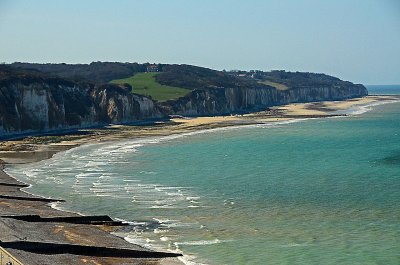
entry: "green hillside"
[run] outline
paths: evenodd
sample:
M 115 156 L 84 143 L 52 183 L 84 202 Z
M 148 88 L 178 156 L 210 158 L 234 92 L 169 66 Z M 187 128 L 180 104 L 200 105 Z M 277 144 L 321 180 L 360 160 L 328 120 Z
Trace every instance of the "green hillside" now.
M 120 84 L 127 83 L 133 87 L 132 92 L 138 94 L 146 96 L 150 96 L 154 100 L 160 101 L 164 101 L 172 99 L 176 99 L 180 97 L 184 96 L 192 90 L 190 90 L 183 88 L 164 85 L 159 84 L 154 77 L 160 73 L 138 73 L 133 76 L 128 78 L 112 80 L 111 83 Z
M 278 83 L 266 80 L 262 80 L 264 81 L 259 81 L 259 83 L 274 87 L 279 90 L 288 90 L 288 86 L 287 86 L 283 84 Z

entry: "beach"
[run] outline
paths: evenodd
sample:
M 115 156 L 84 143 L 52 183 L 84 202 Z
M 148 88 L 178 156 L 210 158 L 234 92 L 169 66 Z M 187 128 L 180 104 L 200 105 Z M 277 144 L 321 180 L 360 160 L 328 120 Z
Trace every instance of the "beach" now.
M 60 133 L 58 135 L 42 136 L 31 136 L 16 140 L 0 141 L 0 158 L 6 163 L 24 163 L 38 161 L 49 158 L 56 153 L 62 151 L 84 144 L 125 139 L 140 138 L 158 136 L 165 136 L 203 130 L 213 129 L 234 126 L 241 126 L 270 123 L 286 121 L 293 119 L 316 118 L 342 116 L 345 114 L 337 114 L 336 111 L 343 111 L 349 108 L 371 104 L 380 104 L 389 101 L 398 100 L 398 96 L 369 96 L 361 98 L 355 98 L 342 101 L 330 101 L 306 103 L 295 103 L 287 105 L 272 107 L 269 110 L 240 115 L 202 117 L 179 117 L 173 118 L 167 121 L 161 121 L 140 125 L 112 125 L 102 128 L 84 129 L 66 134 Z
M 398 98 L 390 96 L 369 96 L 364 98 L 330 102 L 299 103 L 271 108 L 265 111 L 250 114 L 213 117 L 178 117 L 166 122 L 159 122 L 149 125 L 135 125 L 131 126 L 121 125 L 98 129 L 83 130 L 79 133 L 66 135 L 35 137 L 28 137 L 20 140 L 4 141 L 0 143 L 0 158 L 5 164 L 26 163 L 37 161 L 49 158 L 56 153 L 87 143 L 103 143 L 110 141 L 172 135 L 227 127 L 265 124 L 302 119 L 343 116 L 342 111 L 359 106 L 382 103 L 386 101 L 398 100 Z M 123 239 L 110 234 L 109 232 L 127 228 L 102 225 L 92 225 L 74 224 L 62 222 L 44 223 L 27 222 L 8 218 L 0 218 L 1 242 L 19 241 L 32 242 L 46 242 L 125 249 L 140 251 L 141 255 L 145 255 L 146 249 L 129 243 Z M 60 264 L 168 264 L 180 263 L 174 258 L 160 258 L 161 253 L 149 252 L 150 257 L 146 258 L 118 257 L 109 257 L 67 254 L 45 255 L 11 247 L 6 249 L 25 264 L 41 264 L 45 263 Z M 38 215 L 42 217 L 58 217 L 77 216 L 70 213 L 56 210 L 48 206 L 49 201 L 31 200 L 23 200 L 19 198 L 39 198 L 20 190 L 22 183 L 12 178 L 1 170 L 0 174 L 1 180 L 0 190 L 2 195 L 13 197 L 0 198 L 0 207 L 2 215 Z

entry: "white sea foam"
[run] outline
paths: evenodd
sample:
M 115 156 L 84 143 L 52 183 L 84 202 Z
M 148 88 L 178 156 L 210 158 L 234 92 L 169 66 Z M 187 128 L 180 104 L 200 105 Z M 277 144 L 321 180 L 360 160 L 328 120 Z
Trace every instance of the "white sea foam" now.
M 121 181 L 126 182 L 140 182 L 140 180 L 134 179 L 124 179 Z
M 97 167 L 91 167 L 93 168 L 88 168 L 84 171 L 89 172 L 98 172 L 100 173 L 105 171 L 104 169 Z
M 157 204 L 165 204 L 172 203 L 176 202 L 176 199 L 172 198 L 173 199 L 169 199 L 155 200 L 154 203 Z
M 169 240 L 169 238 L 165 236 L 161 237 L 160 236 L 160 240 L 164 242 Z
M 306 121 L 312 119 L 317 119 L 315 118 L 301 118 L 297 119 L 294 119 L 282 121 L 272 122 L 268 122 L 268 123 L 253 125 L 256 127 L 278 127 L 282 125 L 286 125 L 301 122 Z M 252 126 L 251 124 L 250 126 Z
M 144 226 L 148 225 L 148 222 L 142 221 L 129 221 L 122 219 L 119 218 L 115 218 L 115 220 L 120 221 L 127 224 L 134 226 Z
M 281 247 L 289 248 L 292 247 L 305 247 L 311 245 L 307 243 L 292 243 L 285 245 L 281 245 Z
M 62 202 L 52 202 L 48 204 L 51 208 L 61 211 L 66 212 L 73 213 L 79 215 L 84 216 L 84 214 L 78 211 L 76 211 L 68 210 L 61 206 L 62 204 Z
M 372 108 L 374 107 L 387 104 L 396 103 L 400 102 L 400 100 L 388 100 L 386 101 L 379 101 L 357 106 L 350 108 L 347 110 L 347 114 L 352 115 L 358 115 L 363 114 L 374 109 Z
M 183 255 L 182 257 L 178 257 L 178 261 L 179 260 L 186 265 L 206 265 L 208 264 L 199 263 L 192 261 L 197 258 L 195 257 L 197 256 L 191 255 Z
M 215 239 L 213 240 L 205 240 L 195 241 L 179 242 L 175 242 L 174 244 L 176 248 L 175 252 L 176 251 L 182 253 L 182 251 L 180 251 L 179 246 L 185 246 L 183 245 L 192 246 L 198 246 L 209 245 L 220 244 L 225 242 L 229 242 L 232 240 L 223 240 Z M 178 258 L 180 261 L 187 265 L 205 265 L 207 264 L 196 262 L 195 263 L 196 256 L 192 255 L 184 254 L 183 256 Z
M 101 182 L 94 182 L 93 185 L 94 187 L 99 188 L 115 189 L 116 188 L 121 189 L 124 188 L 119 185 L 117 184 L 112 184 L 105 182 L 107 183 Z
M 192 223 L 175 222 L 167 224 L 163 224 L 161 225 L 168 228 L 189 227 L 196 227 L 196 224 Z
M 96 167 L 97 169 L 97 166 L 104 166 L 109 165 L 109 163 L 101 161 L 90 161 L 83 166 L 85 167 Z
M 41 175 L 38 173 L 42 172 L 37 170 L 31 169 L 33 170 L 23 170 L 25 171 L 21 172 L 29 178 L 32 179 L 32 178 L 34 179 L 38 177 L 39 176 Z
M 182 207 L 171 205 L 153 205 L 149 208 L 156 209 L 181 209 Z
M 161 224 L 176 222 L 179 220 L 168 219 L 152 218 L 155 222 L 156 221 Z
M 169 230 L 167 229 L 161 229 L 157 228 L 152 231 L 156 234 L 161 234 L 169 232 Z
M 169 196 L 177 196 L 182 197 L 185 195 L 181 192 L 167 192 L 166 194 Z
M 181 187 L 165 186 L 157 186 L 154 188 L 158 191 L 163 191 L 176 190 L 189 189 L 189 187 Z
M 126 241 L 133 244 L 138 245 L 145 247 L 149 249 L 153 249 L 154 247 L 148 243 L 152 241 L 145 238 L 137 237 L 133 237 L 130 235 L 126 235 L 128 236 L 123 237 Z M 118 235 L 118 233 L 117 233 L 113 233 L 111 234 Z
M 211 240 L 203 240 L 195 241 L 179 242 L 175 242 L 174 245 L 178 247 L 183 245 L 192 246 L 198 246 L 207 245 L 220 244 L 226 242 L 230 242 L 230 240 L 224 240 L 215 239 Z
M 156 172 L 148 171 L 141 171 L 138 173 L 142 174 L 153 175 L 158 174 Z
M 92 179 L 100 176 L 101 173 L 96 173 L 98 172 L 94 173 L 93 172 L 91 173 L 82 173 L 75 175 L 75 178 L 78 179 Z
M 115 194 L 121 191 L 120 190 L 119 188 L 98 188 L 90 187 L 89 190 L 96 193 L 106 193 Z M 129 194 L 128 197 L 129 199 Z

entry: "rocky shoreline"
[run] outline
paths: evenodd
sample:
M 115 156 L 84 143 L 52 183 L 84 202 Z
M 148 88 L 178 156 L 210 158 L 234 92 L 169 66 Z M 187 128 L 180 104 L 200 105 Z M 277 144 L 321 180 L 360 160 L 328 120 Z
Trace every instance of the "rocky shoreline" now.
M 151 264 L 182 264 L 175 258 L 182 255 L 177 253 L 156 252 L 130 243 L 109 233 L 127 225 L 115 223 L 111 220 L 103 221 L 94 216 L 84 217 L 68 212 L 59 211 L 49 207 L 49 203 L 56 200 L 32 195 L 20 190 L 27 185 L 14 179 L 5 173 L 2 166 L 0 173 L 0 246 L 16 258 L 23 264 Z M 86 221 L 80 221 L 83 217 Z

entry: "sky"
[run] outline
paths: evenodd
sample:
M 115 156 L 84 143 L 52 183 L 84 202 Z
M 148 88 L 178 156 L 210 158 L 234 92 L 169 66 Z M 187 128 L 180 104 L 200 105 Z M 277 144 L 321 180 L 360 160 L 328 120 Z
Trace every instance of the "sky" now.
M 324 73 L 336 76 L 344 80 L 365 84 L 400 84 L 400 0 L 244 0 L 111 0 L 0 0 L 0 62 L 75 63 L 89 63 L 93 61 L 105 61 L 191 64 L 221 70 L 273 70 L 302 71 Z

